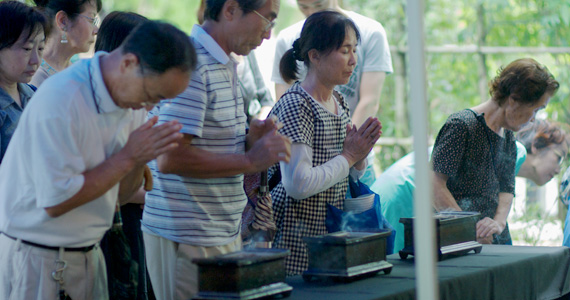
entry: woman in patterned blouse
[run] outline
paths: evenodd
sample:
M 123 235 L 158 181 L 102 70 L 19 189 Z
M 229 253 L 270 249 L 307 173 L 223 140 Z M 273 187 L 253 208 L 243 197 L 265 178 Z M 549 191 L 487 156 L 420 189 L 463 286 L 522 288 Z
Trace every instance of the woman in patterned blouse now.
M 477 238 L 480 243 L 512 244 L 507 223 L 507 219 L 514 195 L 514 186 L 516 149 L 513 132 L 519 130 L 527 123 L 533 121 L 537 111 L 545 107 L 559 88 L 559 84 L 548 70 L 533 59 L 517 59 L 501 70 L 498 75 L 490 82 L 490 91 L 491 99 L 475 107 L 452 114 L 441 129 L 435 142 L 432 158 L 435 176 L 434 175 L 435 210 L 475 211 L 481 213 L 481 219 L 477 224 Z
M 306 270 L 308 266 L 307 251 L 302 237 L 326 234 L 325 220 L 327 203 L 342 209 L 346 193 L 349 173 L 354 178 L 361 176 L 366 167 L 366 157 L 374 144 L 381 135 L 381 125 L 377 118 L 369 118 L 359 129 L 351 125 L 349 108 L 343 97 L 334 90 L 335 86 L 345 84 L 349 81 L 356 66 L 356 48 L 360 37 L 357 27 L 349 18 L 338 12 L 324 11 L 312 15 L 306 20 L 299 39 L 294 42 L 293 48 L 286 52 L 280 62 L 280 70 L 283 77 L 291 82 L 297 79 L 297 61 L 302 61 L 307 67 L 307 75 L 302 82 L 297 81 L 281 98 L 270 113 L 278 118 L 283 125 L 280 133 L 291 138 L 292 142 L 290 163 L 279 163 L 282 181 L 272 190 L 277 231 L 273 247 L 290 249 L 292 254 L 286 258 L 287 275 L 294 275 Z

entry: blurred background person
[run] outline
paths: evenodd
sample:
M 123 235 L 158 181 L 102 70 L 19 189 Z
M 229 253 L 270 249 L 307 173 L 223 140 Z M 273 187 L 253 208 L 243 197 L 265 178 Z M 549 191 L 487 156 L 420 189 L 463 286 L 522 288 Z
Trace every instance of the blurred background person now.
M 35 9 L 17 1 L 2 1 L 0 5 L 0 50 L 0 163 L 1 163 L 10 141 L 16 129 L 18 122 L 34 91 L 31 87 L 27 85 L 41 63 L 43 51 L 45 46 L 45 38 L 48 33 L 49 24 L 44 15 Z
M 434 145 L 432 156 L 434 175 L 433 183 L 434 189 L 434 204 L 437 211 L 468 211 L 479 212 L 481 219 L 477 224 L 477 238 L 480 243 L 512 244 L 507 222 L 514 195 L 516 149 L 514 133 L 534 119 L 537 112 L 545 107 L 559 88 L 559 84 L 547 68 L 530 58 L 522 58 L 514 61 L 499 70 L 498 75 L 489 83 L 491 99 L 479 105 L 452 114 L 440 130 Z
M 287 275 L 299 274 L 308 268 L 307 249 L 302 237 L 326 234 L 325 222 L 328 203 L 342 210 L 348 187 L 349 173 L 354 181 L 361 177 L 366 167 L 366 157 L 381 134 L 381 125 L 377 118 L 369 117 L 358 130 L 351 123 L 348 105 L 343 96 L 333 89 L 338 85 L 346 84 L 355 70 L 357 59 L 357 46 L 360 40 L 359 32 L 354 22 L 343 14 L 332 11 L 323 11 L 311 15 L 304 24 L 300 37 L 283 56 L 280 63 L 280 72 L 287 83 L 297 80 L 297 61 L 303 61 L 307 67 L 307 76 L 301 81 L 295 83 L 279 100 L 271 111 L 270 116 L 276 116 L 283 125 L 279 132 L 292 140 L 290 163 L 280 162 L 277 172 L 281 172 L 281 180 L 271 192 L 274 203 L 275 219 L 277 230 L 273 247 L 289 249 L 291 253 L 286 259 Z
M 348 82 L 338 86 L 337 90 L 343 95 L 349 107 L 352 122 L 359 128 L 367 118 L 376 116 L 379 109 L 380 98 L 386 75 L 393 72 L 390 50 L 385 29 L 379 22 L 352 11 L 343 10 L 338 3 L 338 0 L 297 0 L 298 6 L 302 13 L 307 17 L 316 12 L 327 10 L 339 11 L 349 17 L 356 25 L 360 33 L 361 41 L 356 50 L 357 56 L 357 62 L 353 73 Z M 305 19 L 282 30 L 277 37 L 273 67 L 271 79 L 275 84 L 275 96 L 278 100 L 293 82 L 287 83 L 279 72 L 279 62 L 286 51 L 292 47 L 293 41 L 299 38 Z M 375 153 L 371 150 L 368 160 L 368 167 L 361 181 L 369 186 L 375 181 L 375 175 L 373 167 Z M 308 69 L 302 62 L 298 62 L 299 80 L 303 80 Z
M 144 197 L 145 191 L 141 188 L 133 197 L 129 198 L 129 202 L 121 203 L 120 212 L 123 223 L 122 227 L 130 246 L 131 258 L 138 263 L 138 273 L 136 299 L 143 300 L 154 298 L 147 275 L 144 248 L 144 243 L 142 238 L 141 221 L 143 209 L 140 204 L 144 204 Z M 95 45 L 95 52 L 101 51 L 110 52 L 118 48 L 133 29 L 137 26 L 149 20 L 145 17 L 132 12 L 127 12 L 113 11 L 107 15 L 101 24 Z M 101 241 L 101 247 L 105 256 L 107 266 L 113 263 L 110 259 L 109 253 L 112 248 L 109 244 L 109 230 Z M 133 111 L 134 114 L 138 114 L 137 119 L 145 120 L 147 114 L 145 109 Z M 113 285 L 109 284 L 109 294 L 113 295 Z M 108 280 L 111 280 L 110 268 L 107 268 Z
M 48 18 L 52 27 L 51 34 L 47 37 L 43 60 L 40 67 L 32 79 L 31 84 L 38 87 L 49 77 L 71 65 L 71 59 L 75 54 L 88 52 L 95 41 L 95 36 L 98 32 L 99 18 L 98 13 L 102 7 L 101 0 L 33 0 L 36 4 L 44 13 Z

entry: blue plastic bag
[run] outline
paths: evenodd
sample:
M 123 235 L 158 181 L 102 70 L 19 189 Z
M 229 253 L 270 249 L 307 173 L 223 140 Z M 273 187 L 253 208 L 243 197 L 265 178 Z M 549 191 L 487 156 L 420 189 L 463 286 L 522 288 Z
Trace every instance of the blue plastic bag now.
M 349 231 L 382 230 L 390 230 L 392 231 L 391 235 L 387 238 L 387 254 L 391 254 L 394 253 L 394 243 L 396 232 L 395 230 L 383 216 L 381 210 L 381 204 L 379 195 L 371 191 L 367 185 L 359 181 L 353 181 L 349 179 L 349 189 L 353 198 L 368 194 L 374 194 L 373 208 L 360 213 L 345 212 L 327 203 L 326 229 L 330 233 L 341 231 Z

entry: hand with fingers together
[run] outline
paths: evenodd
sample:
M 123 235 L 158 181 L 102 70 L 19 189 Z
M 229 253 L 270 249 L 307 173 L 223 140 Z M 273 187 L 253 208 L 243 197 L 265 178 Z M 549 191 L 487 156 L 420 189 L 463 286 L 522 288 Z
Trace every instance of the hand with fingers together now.
M 358 169 L 358 164 L 362 165 L 368 154 L 374 145 L 380 137 L 382 133 L 382 127 L 381 123 L 377 118 L 369 117 L 358 130 L 355 125 L 347 125 L 346 137 L 344 142 L 342 155 L 348 160 L 350 166 L 357 165 Z
M 265 170 L 274 164 L 280 161 L 289 162 L 291 153 L 291 140 L 287 137 L 279 133 L 276 128 L 266 133 L 254 143 L 252 147 L 246 152 L 246 156 L 250 161 L 254 169 L 250 172 L 257 172 Z
M 158 117 L 153 117 L 148 121 L 130 134 L 127 142 L 125 146 L 122 150 L 128 157 L 134 161 L 136 165 L 143 165 L 162 154 L 172 150 L 178 146 L 178 142 L 183 136 L 183 134 L 179 132 L 182 127 L 177 121 L 173 121 L 157 126 L 153 126 L 157 123 Z

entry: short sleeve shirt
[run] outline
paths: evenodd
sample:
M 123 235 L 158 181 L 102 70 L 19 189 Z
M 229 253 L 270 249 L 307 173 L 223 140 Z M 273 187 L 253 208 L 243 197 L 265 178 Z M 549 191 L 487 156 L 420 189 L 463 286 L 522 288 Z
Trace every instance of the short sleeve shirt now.
M 214 246 L 228 244 L 239 236 L 239 225 L 247 200 L 243 187 L 243 174 L 219 178 L 196 178 L 160 173 L 155 160 L 148 164 L 153 174 L 154 183 L 153 190 L 147 193 L 143 217 L 143 231 L 180 243 L 202 246 Z M 246 118 L 243 107 L 243 102 L 237 79 L 235 63 L 200 26 L 194 26 L 190 39 L 197 51 L 198 65 L 192 76 L 188 88 L 175 99 L 162 101 L 150 114 L 159 116 L 158 125 L 176 119 L 183 127 L 180 132 L 193 136 L 192 146 L 214 153 L 223 154 L 245 154 Z
M 99 52 L 91 59 L 83 60 L 47 79 L 37 91 L 24 111 L 0 169 L 0 231 L 19 238 L 41 244 L 52 246 L 81 247 L 91 245 L 99 241 L 111 225 L 114 210 L 118 195 L 118 184 L 96 199 L 74 209 L 56 218 L 52 218 L 45 212 L 45 208 L 57 205 L 69 199 L 81 189 L 84 183 L 83 173 L 94 168 L 123 148 L 131 132 L 141 125 L 137 119 L 133 110 L 119 108 L 112 99 L 103 81 L 98 60 L 107 53 Z
M 514 195 L 515 167 L 517 153 L 513 133 L 509 130 L 504 130 L 504 137 L 498 135 L 487 126 L 483 114 L 478 114 L 469 109 L 452 114 L 441 129 L 436 140 L 432 154 L 433 170 L 448 176 L 447 187 L 462 209 L 468 211 L 476 211 L 481 213 L 482 217 L 494 217 L 498 203 L 499 193 L 510 193 Z

